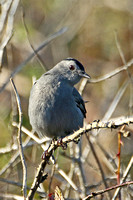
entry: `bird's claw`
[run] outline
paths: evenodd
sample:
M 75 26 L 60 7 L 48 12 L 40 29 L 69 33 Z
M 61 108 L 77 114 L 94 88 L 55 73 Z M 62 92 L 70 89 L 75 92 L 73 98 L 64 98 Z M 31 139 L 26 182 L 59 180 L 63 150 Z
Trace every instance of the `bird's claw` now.
M 63 143 L 62 138 L 59 138 L 57 141 L 58 146 L 61 146 L 63 150 L 66 150 L 67 148 L 67 143 Z
M 43 152 L 42 157 L 41 155 L 42 160 L 47 160 L 47 161 L 48 165 L 49 163 L 49 159 L 48 161 L 47 158 L 48 154 L 48 150 L 47 150 Z

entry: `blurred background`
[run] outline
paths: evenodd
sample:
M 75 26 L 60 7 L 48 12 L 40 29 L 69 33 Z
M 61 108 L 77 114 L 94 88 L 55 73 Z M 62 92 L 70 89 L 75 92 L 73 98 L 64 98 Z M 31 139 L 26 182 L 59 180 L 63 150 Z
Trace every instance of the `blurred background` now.
M 40 60 L 36 56 L 29 62 L 25 64 L 21 71 L 14 76 L 14 81 L 20 96 L 23 115 L 23 126 L 31 130 L 28 117 L 28 102 L 33 76 L 37 79 L 45 72 L 50 69 L 57 63 L 63 59 L 69 57 L 77 58 L 84 66 L 87 73 L 91 76 L 92 80 L 109 73 L 133 59 L 133 0 L 100 0 L 66 0 L 44 0 L 40 1 L 32 0 L 22 0 L 18 6 L 14 17 L 12 37 L 4 49 L 4 53 L 2 63 L 0 77 L 0 86 L 1 88 L 9 76 L 17 67 L 21 63 L 39 46 L 53 34 L 58 31 L 63 27 L 67 28 L 65 32 L 53 40 L 44 48 L 39 53 Z M 123 71 L 109 79 L 100 82 L 87 84 L 82 94 L 85 101 L 89 101 L 86 105 L 87 112 L 86 123 L 93 122 L 91 121 L 101 119 L 109 120 L 109 119 L 123 116 L 127 117 L 133 115 L 133 68 L 132 65 L 128 70 Z M 0 94 L 0 168 L 2 171 L 7 164 L 17 151 L 12 149 L 12 145 L 17 143 L 17 129 L 11 125 L 13 121 L 18 121 L 18 113 L 14 93 L 9 82 Z M 118 130 L 103 130 L 101 131 L 94 131 L 89 134 L 93 137 L 92 142 L 100 160 L 106 178 L 109 178 L 108 185 L 116 185 L 117 156 Z M 83 177 L 85 189 L 84 195 L 86 195 L 93 191 L 104 188 L 98 166 L 93 155 L 87 142 L 85 136 L 83 136 L 81 150 L 86 159 L 82 167 L 85 175 L 85 181 Z M 26 148 L 24 152 L 28 170 L 28 186 L 30 186 L 34 178 L 35 172 L 41 160 L 42 148 L 36 144 L 31 147 Z M 133 153 L 133 126 L 129 125 L 126 130 L 130 132 L 129 137 L 122 137 L 121 168 L 121 177 L 129 162 Z M 22 183 L 22 169 L 19 156 L 8 169 L 0 173 L 3 178 Z M 75 163 L 70 158 L 69 148 L 65 153 L 60 149 L 57 161 L 59 167 L 69 174 L 71 163 Z M 0 193 L 12 193 L 21 195 L 21 188 L 16 187 L 0 181 Z M 54 191 L 56 185 L 60 186 L 64 195 L 66 181 L 58 174 L 58 170 L 55 170 L 55 175 L 51 187 L 51 191 Z M 43 186 L 44 191 L 47 192 L 50 180 L 52 164 L 45 169 L 49 175 Z M 133 199 L 133 191 L 130 187 L 128 191 L 121 193 L 125 199 Z M 65 194 L 67 198 L 79 199 L 79 198 L 70 186 L 69 194 Z M 73 173 L 73 180 L 81 190 L 80 180 L 75 178 L 78 170 Z M 133 169 L 131 169 L 127 180 L 131 180 L 133 176 Z M 77 145 L 73 144 L 73 155 L 75 158 Z M 12 150 L 3 152 L 8 146 Z M 27 138 L 23 133 L 23 141 Z M 81 83 L 75 87 L 80 88 Z M 101 198 L 107 199 L 106 195 Z M 0 14 L 2 14 L 2 3 L 1 10 Z M 113 196 L 114 191 L 110 194 Z M 0 37 L 4 37 L 1 33 Z M 40 198 L 36 195 L 36 199 Z M 55 153 L 56 158 L 58 153 Z

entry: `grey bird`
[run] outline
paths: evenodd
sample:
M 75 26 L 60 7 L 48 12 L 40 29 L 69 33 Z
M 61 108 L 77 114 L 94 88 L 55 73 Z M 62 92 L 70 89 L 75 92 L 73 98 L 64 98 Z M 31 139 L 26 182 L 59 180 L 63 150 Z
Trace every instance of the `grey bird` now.
M 90 76 L 85 72 L 83 65 L 77 60 L 72 58 L 68 58 L 63 60 L 50 70 L 42 75 L 34 84 L 31 90 L 29 101 L 29 109 L 28 109 L 30 124 L 32 125 L 33 131 L 37 132 L 40 138 L 47 136 L 47 137 L 52 138 L 63 137 L 77 130 L 83 126 L 83 122 L 85 117 L 86 117 L 86 113 L 85 104 L 81 96 L 74 86 L 74 85 L 78 83 L 82 77 L 88 78 L 89 80 Z

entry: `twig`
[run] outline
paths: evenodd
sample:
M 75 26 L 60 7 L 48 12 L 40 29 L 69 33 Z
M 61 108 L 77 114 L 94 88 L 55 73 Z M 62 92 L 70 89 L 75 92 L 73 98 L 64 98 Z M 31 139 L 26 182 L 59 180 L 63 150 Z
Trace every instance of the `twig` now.
M 78 164 L 80 163 L 76 164 L 74 172 L 76 172 L 76 174 L 78 177 L 80 188 L 80 196 L 79 194 L 78 199 L 80 197 L 81 198 L 85 197 L 86 192 L 85 194 L 86 191 L 84 177 L 83 171 L 80 165 Z
M 126 90 L 127 87 L 129 83 L 129 79 L 128 81 L 126 80 L 119 89 L 112 102 L 111 101 L 111 105 L 109 107 L 102 120 L 104 121 L 105 120 L 109 120 L 109 119 L 112 115 L 121 99 L 123 95 Z
M 52 165 L 51 175 L 49 183 L 48 193 L 51 193 L 51 189 L 53 178 L 55 173 L 56 167 L 55 166 L 57 159 L 59 155 L 59 148 L 56 155 L 56 156 L 54 160 L 53 167 Z
M 2 182 L 12 185 L 19 187 L 20 187 L 24 186 L 19 182 L 14 181 L 3 178 L 0 178 L 0 182 Z M 46 193 L 45 192 L 37 191 L 36 190 L 37 193 L 42 195 L 46 195 Z M 27 186 L 27 189 L 30 190 L 30 187 Z
M 0 149 L 0 154 L 4 154 L 9 153 L 18 149 L 18 146 L 15 144 L 11 145 L 8 143 L 5 147 L 1 148 Z
M 53 199 L 58 200 L 65 200 L 62 193 L 61 189 L 57 186 L 56 185 L 55 192 L 55 198 Z
M 88 142 L 92 151 L 94 157 L 96 161 L 100 171 L 102 178 L 105 188 L 108 188 L 108 185 L 105 179 L 105 176 L 100 162 L 98 157 L 92 144 L 90 140 L 88 135 L 86 134 L 85 133 Z M 109 192 L 107 196 L 109 200 L 109 197 L 111 200 L 111 196 Z
M 133 91 L 132 93 L 133 89 L 133 84 L 131 82 L 130 87 L 130 92 L 129 105 L 129 115 L 132 115 L 133 113 Z
M 6 178 L 0 178 L 0 182 L 2 182 L 13 185 L 20 187 L 22 187 L 22 184 L 19 182 L 17 182 L 5 179 Z
M 80 189 L 81 191 L 81 198 L 85 197 L 86 191 L 85 187 L 86 183 L 85 175 L 84 175 L 82 163 L 80 159 L 82 154 L 81 146 L 82 138 L 81 138 L 79 143 L 77 143 L 79 144 L 75 146 L 75 156 L 74 156 L 76 160 L 77 158 L 78 162 L 76 162 L 75 169 L 75 171 L 78 177 Z
M 0 89 L 0 93 L 2 92 L 9 82 L 11 77 L 13 78 L 29 61 L 35 56 L 35 53 L 34 52 L 30 54 L 26 60 L 25 58 L 25 62 L 24 60 L 20 65 L 17 66 L 15 70 L 11 73 L 5 82 Z M 50 37 L 46 40 L 36 49 L 35 50 L 36 53 L 43 49 L 43 48 L 49 44 L 52 40 L 61 35 L 65 32 L 66 32 L 67 28 L 63 28 L 61 29 L 50 36 L 48 36 Z
M 39 139 L 39 138 L 35 136 L 33 132 L 31 132 L 23 126 L 21 128 L 22 133 L 23 132 L 36 142 L 38 144 L 42 144 L 49 141 L 51 140 L 49 138 L 45 138 Z M 18 128 L 19 126 L 19 124 L 15 122 L 13 122 L 12 125 Z
M 115 109 L 117 106 L 123 95 L 126 90 L 127 87 L 129 83 L 129 79 L 128 81 L 126 80 L 122 85 L 118 91 L 110 105 L 105 114 L 103 118 L 102 117 L 102 121 L 109 120 L 115 110 Z M 95 132 L 95 135 L 98 135 L 100 131 L 96 131 L 98 132 Z M 101 148 L 100 145 L 99 147 Z
M 0 196 L 3 200 L 3 198 L 6 199 L 19 200 L 23 200 L 23 197 L 18 195 L 12 194 L 6 194 L 0 193 Z
M 75 164 L 73 161 L 73 158 L 72 160 L 71 158 L 75 157 L 74 156 L 74 154 L 73 143 L 71 143 L 70 142 L 69 147 L 70 158 L 72 161 L 70 164 L 70 169 L 68 175 L 68 177 L 72 180 L 74 172 Z M 69 195 L 70 191 L 70 185 L 68 182 L 65 187 L 65 190 L 64 197 L 67 199 Z
M 80 192 L 77 186 L 76 185 L 69 177 L 63 170 L 59 168 L 57 164 L 55 165 L 56 169 L 57 171 L 58 169 L 59 174 L 68 182 L 75 191 Z
M 20 155 L 23 168 L 23 191 L 24 199 L 26 199 L 27 193 L 27 169 L 25 160 L 23 151 L 22 140 L 21 132 L 22 120 L 22 113 L 21 104 L 18 92 L 17 91 L 16 87 L 12 78 L 10 80 L 15 94 L 17 103 L 19 114 L 19 120 L 18 135 L 18 141 L 19 151 Z
M 121 164 L 120 166 L 121 162 L 121 141 L 122 143 L 121 138 L 121 132 L 125 126 L 124 124 L 118 132 L 118 151 L 117 155 L 118 159 L 118 163 L 117 176 L 117 184 L 120 184 L 120 170 Z M 119 200 L 121 200 L 121 193 L 119 193 Z
M 92 83 L 97 83 L 108 79 L 116 75 L 121 72 L 126 70 L 133 65 L 133 59 L 132 59 L 128 62 L 126 63 L 128 64 L 119 67 L 109 73 L 106 74 L 98 78 L 92 79 L 91 79 L 87 82 Z
M 124 182 L 128 174 L 133 166 L 133 156 L 132 156 L 127 167 L 121 180 L 121 184 Z M 120 188 L 117 188 L 112 199 L 113 200 L 115 200 L 120 190 Z
M 102 185 L 103 183 L 102 179 L 101 181 L 100 181 L 95 184 L 87 185 L 86 188 L 88 190 L 90 190 L 98 187 Z M 112 184 L 114 182 L 115 184 L 116 180 L 116 177 L 111 177 L 113 178 L 105 178 L 106 181 Z
M 2 168 L 0 172 L 0 176 L 4 173 L 5 173 L 8 168 L 15 162 L 19 155 L 19 151 L 17 152 L 16 152 L 6 165 Z
M 2 169 L 0 172 L 0 176 L 4 173 L 5 173 L 6 170 L 15 162 L 19 155 L 19 151 L 17 151 L 12 157 L 9 161 Z M 29 136 L 27 139 L 26 137 L 26 139 L 23 143 L 23 148 L 25 148 L 29 142 L 30 140 Z
M 104 193 L 112 190 L 118 188 L 126 186 L 133 184 L 133 181 L 129 182 L 127 182 L 122 184 L 113 186 L 104 190 L 102 190 L 94 192 L 83 199 L 84 200 L 88 200 L 98 195 L 100 195 Z
M 44 63 L 40 56 L 35 50 L 30 40 L 28 28 L 25 21 L 25 15 L 23 7 L 22 8 L 22 19 L 23 23 L 26 33 L 28 41 L 30 46 L 37 58 L 39 62 L 43 69 L 44 69 Z
M 85 87 L 87 83 L 87 79 L 84 78 L 81 82 L 81 83 L 78 90 L 80 94 L 81 95 L 82 95 Z
M 120 161 L 121 151 L 121 143 L 122 145 L 121 134 L 122 134 L 124 130 L 126 125 L 123 125 L 120 129 L 118 133 L 118 154 L 117 152 L 118 160 L 118 164 L 117 177 L 117 184 L 120 184 L 120 163 L 121 159 Z
M 51 188 L 53 179 L 55 172 L 55 165 L 52 166 L 52 167 L 50 181 L 49 180 L 49 184 L 48 188 L 49 186 L 48 190 L 48 194 L 51 193 Z
M 126 60 L 124 54 L 120 45 L 120 43 L 118 39 L 117 33 L 115 30 L 114 35 L 115 33 L 115 39 L 117 48 L 120 55 L 122 61 L 125 66 L 126 64 Z M 126 70 L 129 77 L 132 83 L 133 83 L 133 80 L 128 68 L 126 69 L 128 70 Z
M 126 65 L 126 60 L 124 54 L 122 50 L 119 42 L 118 39 L 117 31 L 114 31 L 115 40 L 118 51 L 120 55 L 121 59 L 124 65 L 125 63 Z
M 131 84 L 130 85 L 130 94 L 129 105 L 129 109 L 132 108 L 133 102 L 133 92 L 132 94 L 133 88 L 133 79 L 131 74 L 128 68 L 127 69 L 127 73 L 130 79 Z M 118 40 L 117 32 L 115 30 L 115 39 L 117 48 L 119 52 L 121 58 L 124 65 L 126 65 L 126 60 L 123 52 L 121 48 L 120 44 Z
M 13 28 L 14 16 L 19 3 L 19 0 L 15 0 L 13 1 L 7 0 L 9 1 L 1 1 L 0 4 L 1 9 L 0 16 L 1 14 L 0 21 L 0 36 L 3 36 L 0 39 L 0 69 L 2 65 L 2 58 L 4 49 L 9 41 L 12 35 Z

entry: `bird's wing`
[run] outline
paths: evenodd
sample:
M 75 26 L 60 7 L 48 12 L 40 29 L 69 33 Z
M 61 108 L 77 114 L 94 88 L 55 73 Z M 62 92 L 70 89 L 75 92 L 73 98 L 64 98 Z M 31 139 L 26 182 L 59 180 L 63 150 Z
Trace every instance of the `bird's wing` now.
M 78 91 L 74 88 L 73 91 L 73 95 L 77 106 L 81 111 L 83 114 L 84 118 L 86 118 L 86 112 L 85 103 Z

